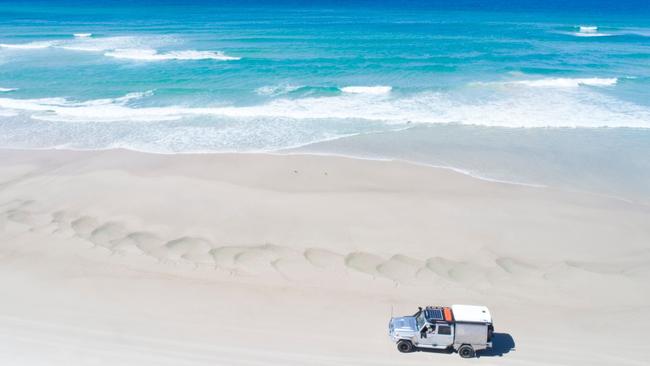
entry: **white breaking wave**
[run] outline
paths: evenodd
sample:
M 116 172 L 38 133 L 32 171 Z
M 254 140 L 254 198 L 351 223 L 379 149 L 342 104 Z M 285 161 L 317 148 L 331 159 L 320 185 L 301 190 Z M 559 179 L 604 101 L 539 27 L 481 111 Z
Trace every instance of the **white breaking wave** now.
M 277 97 L 297 91 L 303 91 L 305 94 L 318 93 L 336 94 L 341 93 L 355 94 L 376 95 L 384 95 L 390 93 L 393 87 L 387 86 L 354 86 L 340 87 L 321 85 L 302 85 L 281 84 L 277 85 L 271 85 L 259 87 L 254 91 L 259 95 Z
M 241 58 L 237 57 L 227 56 L 221 52 L 188 50 L 180 51 L 172 51 L 161 53 L 153 49 L 117 49 L 117 50 L 106 52 L 105 56 L 121 59 L 127 59 L 141 61 L 153 61 L 176 60 L 204 60 L 208 59 L 225 61 L 234 60 L 238 60 Z
M 276 86 L 264 86 L 260 87 L 255 90 L 256 94 L 260 95 L 269 96 L 276 96 L 286 94 L 299 89 L 304 86 L 286 85 L 278 85 Z
M 53 46 L 57 42 L 51 41 L 41 41 L 37 42 L 32 42 L 20 44 L 0 44 L 0 48 L 15 49 L 29 50 L 40 49 L 45 49 Z
M 596 26 L 579 26 L 579 31 L 582 33 L 594 33 L 598 31 L 598 27 Z
M 349 86 L 341 88 L 341 91 L 345 93 L 357 94 L 380 95 L 387 94 L 391 92 L 392 88 L 391 86 Z
M 607 33 L 601 33 L 593 32 L 595 33 L 585 32 L 574 32 L 576 33 L 571 33 L 571 35 L 579 37 L 607 37 L 612 36 L 615 34 Z
M 612 36 L 613 34 L 606 33 L 602 33 L 598 32 L 599 28 L 596 26 L 578 26 L 579 32 L 572 34 L 579 37 L 601 37 Z
M 6 88 L 0 87 L 0 92 L 9 92 L 17 90 L 16 88 Z
M 541 79 L 535 79 L 494 82 L 479 82 L 473 83 L 470 85 L 487 86 L 493 85 L 500 86 L 505 86 L 509 85 L 548 88 L 576 88 L 582 86 L 598 86 L 602 87 L 607 86 L 615 86 L 618 82 L 618 78 L 543 78 Z
M 129 94 L 120 98 L 73 101 L 63 98 L 25 99 L 0 98 L 0 112 L 27 115 L 34 119 L 62 122 L 109 122 L 118 121 L 153 122 L 179 120 L 184 118 L 251 119 L 262 125 L 281 119 L 330 121 L 339 120 L 371 121 L 388 124 L 423 123 L 452 123 L 508 127 L 627 127 L 650 128 L 650 108 L 621 100 L 589 89 L 565 88 L 554 89 L 544 88 L 527 88 L 512 90 L 506 89 L 488 93 L 482 98 L 468 98 L 456 94 L 437 92 L 426 92 L 404 97 L 369 98 L 365 95 L 343 93 L 338 95 L 290 99 L 280 98 L 262 104 L 247 106 L 214 106 L 196 107 L 173 105 L 146 107 L 129 105 L 132 100 L 149 96 L 151 92 Z
M 104 52 L 104 56 L 122 59 L 127 59 L 141 61 L 190 60 L 218 60 L 223 61 L 237 60 L 241 58 L 226 55 L 222 52 L 216 51 L 181 50 L 161 52 L 152 47 L 164 46 L 173 42 L 167 37 L 143 37 L 121 36 L 98 38 L 92 37 L 92 33 L 77 33 L 74 39 L 43 41 L 18 44 L 0 44 L 0 48 L 23 50 L 34 50 L 51 48 L 85 52 Z
M 550 90 L 543 88 L 532 88 L 527 92 L 509 93 L 485 100 L 460 100 L 456 96 L 445 93 L 428 92 L 402 98 L 383 98 L 369 99 L 362 96 L 343 94 L 338 96 L 295 99 L 278 99 L 262 105 L 243 107 L 223 107 L 204 110 L 208 113 L 237 118 L 265 118 L 324 119 L 360 119 L 391 123 L 454 123 L 509 127 L 621 127 L 625 126 L 650 128 L 650 109 L 594 92 L 588 91 L 579 92 L 573 89 Z
M 36 112 L 30 115 L 34 119 L 57 121 L 83 122 L 138 121 L 159 121 L 179 119 L 166 108 L 136 108 L 125 106 L 128 102 L 153 95 L 153 91 L 129 93 L 121 97 L 89 100 L 79 102 L 57 97 L 53 98 L 23 99 L 0 98 L 0 113 L 5 112 L 13 113 L 20 112 Z
M 610 33 L 603 33 L 599 32 L 599 28 L 596 26 L 576 26 L 577 31 L 559 31 L 555 33 L 573 36 L 578 37 L 605 37 L 614 36 L 620 34 L 625 34 L 620 32 Z
M 510 82 L 513 84 L 517 84 L 535 87 L 548 87 L 573 88 L 581 86 L 612 86 L 617 84 L 618 80 L 617 78 L 545 78 L 547 79 L 525 80 Z
M 68 104 L 74 106 L 88 106 L 111 105 L 123 105 L 131 101 L 151 96 L 155 93 L 153 90 L 142 92 L 137 92 L 129 93 L 121 97 L 111 98 L 97 99 L 83 102 L 79 102 L 71 103 L 64 99 L 62 105 Z
M 116 36 L 114 37 L 105 37 L 101 38 L 89 37 L 77 37 L 73 39 L 59 41 L 54 47 L 72 51 L 97 52 L 104 52 L 120 48 L 131 48 L 146 47 L 163 46 L 170 42 L 166 37 L 143 37 L 121 36 Z
M 75 35 L 75 38 L 58 40 L 40 41 L 18 44 L 0 44 L 0 47 L 14 49 L 22 49 L 26 50 L 33 49 L 41 49 L 54 48 L 79 51 L 99 52 L 121 48 L 129 48 L 144 47 L 152 44 L 156 46 L 164 45 L 168 43 L 167 37 L 141 37 L 121 36 L 98 38 L 92 38 L 89 36 L 79 36 Z

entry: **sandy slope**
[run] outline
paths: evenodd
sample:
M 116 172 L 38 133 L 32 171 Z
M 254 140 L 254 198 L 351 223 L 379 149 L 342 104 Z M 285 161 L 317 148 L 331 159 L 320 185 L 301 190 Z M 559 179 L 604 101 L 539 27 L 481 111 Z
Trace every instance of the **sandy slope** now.
M 314 156 L 228 155 L 153 155 L 125 152 L 4 151 L 0 154 L 0 365 L 169 365 L 192 364 L 221 365 L 378 365 L 447 363 L 597 365 L 644 365 L 650 362 L 645 339 L 650 322 L 650 207 L 591 195 L 481 181 L 448 171 L 392 162 L 377 162 Z M 496 350 L 476 360 L 462 360 L 456 355 L 429 353 L 399 354 L 385 336 L 391 309 L 397 314 L 412 313 L 419 304 L 484 303 L 492 309 L 497 332 Z

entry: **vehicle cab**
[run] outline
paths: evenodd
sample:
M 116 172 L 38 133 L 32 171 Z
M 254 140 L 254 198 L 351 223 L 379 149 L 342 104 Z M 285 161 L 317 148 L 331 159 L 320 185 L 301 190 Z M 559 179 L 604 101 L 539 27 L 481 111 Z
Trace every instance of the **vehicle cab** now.
M 450 308 L 436 307 L 428 307 L 422 310 L 419 310 L 415 317 L 418 330 L 417 336 L 413 343 L 418 347 L 441 349 L 445 349 L 451 346 L 454 342 L 454 329 L 451 324 L 452 318 Z M 447 311 L 447 317 L 444 316 Z
M 398 349 L 403 352 L 408 352 L 412 349 L 403 349 L 399 348 L 399 340 L 407 340 L 410 347 L 437 349 L 446 349 L 453 345 L 454 341 L 454 336 L 453 317 L 451 309 L 447 307 L 430 307 L 420 308 L 413 316 L 409 316 L 392 318 L 389 324 L 389 335 L 393 341 L 398 342 Z

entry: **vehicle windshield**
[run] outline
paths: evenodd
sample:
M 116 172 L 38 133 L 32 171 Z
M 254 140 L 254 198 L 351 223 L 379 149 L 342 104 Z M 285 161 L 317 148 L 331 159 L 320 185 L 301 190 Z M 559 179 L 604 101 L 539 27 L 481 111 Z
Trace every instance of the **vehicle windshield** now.
M 426 321 L 425 317 L 423 312 L 420 312 L 417 316 L 416 318 L 417 328 L 420 329 L 425 325 Z

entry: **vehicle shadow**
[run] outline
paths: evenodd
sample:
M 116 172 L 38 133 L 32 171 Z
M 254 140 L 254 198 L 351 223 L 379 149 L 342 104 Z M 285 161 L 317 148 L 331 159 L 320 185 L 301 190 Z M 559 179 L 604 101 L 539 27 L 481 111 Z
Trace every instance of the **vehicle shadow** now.
M 477 357 L 493 357 L 497 356 L 501 357 L 505 354 L 515 350 L 515 342 L 513 338 L 510 334 L 506 333 L 493 333 L 492 340 L 492 348 L 487 349 L 483 350 L 477 352 Z M 449 354 L 455 352 L 451 349 L 438 349 L 420 348 L 416 348 L 415 351 L 419 352 L 436 353 L 445 354 Z
M 492 342 L 492 348 L 491 348 L 477 352 L 477 357 L 487 357 L 502 356 L 505 354 L 515 350 L 515 343 L 514 339 L 510 334 L 506 333 L 493 333 Z

